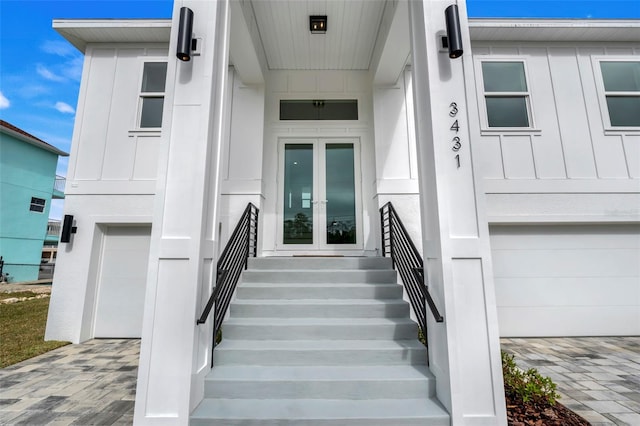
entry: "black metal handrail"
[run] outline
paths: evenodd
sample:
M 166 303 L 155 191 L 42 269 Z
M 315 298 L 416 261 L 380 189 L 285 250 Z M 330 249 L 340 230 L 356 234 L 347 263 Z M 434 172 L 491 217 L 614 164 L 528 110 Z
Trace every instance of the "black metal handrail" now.
M 214 309 L 214 348 L 217 336 L 243 269 L 247 268 L 247 261 L 249 257 L 257 257 L 257 242 L 259 209 L 249 202 L 217 262 L 216 283 L 211 295 L 197 323 L 201 324 L 205 323 L 213 307 Z
M 426 312 L 426 305 L 428 304 L 436 322 L 443 322 L 444 318 L 440 314 L 429 292 L 425 281 L 423 260 L 391 203 L 387 202 L 380 210 L 382 241 L 382 256 L 391 257 L 393 267 L 397 270 L 406 289 L 411 304 L 424 337 L 426 338 L 427 323 Z

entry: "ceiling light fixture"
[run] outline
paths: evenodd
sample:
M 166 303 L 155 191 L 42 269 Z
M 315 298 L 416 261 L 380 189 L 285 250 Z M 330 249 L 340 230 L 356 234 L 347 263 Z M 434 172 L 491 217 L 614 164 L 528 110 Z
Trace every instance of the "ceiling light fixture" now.
M 313 34 L 325 34 L 327 29 L 327 15 L 311 15 L 309 20 L 310 24 L 310 32 Z

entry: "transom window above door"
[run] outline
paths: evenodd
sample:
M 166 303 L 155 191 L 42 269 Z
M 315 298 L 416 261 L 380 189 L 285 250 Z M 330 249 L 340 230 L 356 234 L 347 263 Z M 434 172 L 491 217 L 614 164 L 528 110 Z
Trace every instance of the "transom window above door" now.
M 354 99 L 326 100 L 280 100 L 280 120 L 358 120 L 358 101 Z

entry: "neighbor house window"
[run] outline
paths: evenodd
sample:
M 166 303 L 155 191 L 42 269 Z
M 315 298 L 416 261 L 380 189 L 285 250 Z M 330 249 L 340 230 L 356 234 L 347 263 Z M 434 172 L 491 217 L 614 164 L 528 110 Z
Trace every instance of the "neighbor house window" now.
M 482 62 L 482 69 L 488 128 L 531 128 L 530 107 L 530 96 L 526 78 L 524 62 L 518 61 L 508 62 L 503 61 Z
M 609 115 L 610 123 L 612 127 L 640 127 L 640 62 L 628 61 L 601 61 L 600 64 L 604 87 L 604 92 Z
M 44 212 L 46 201 L 47 200 L 35 197 L 33 197 L 32 196 L 29 210 L 31 211 L 43 213 Z
M 160 128 L 162 125 L 162 120 L 167 63 L 163 62 L 144 62 L 142 85 L 141 83 L 139 114 L 139 128 Z

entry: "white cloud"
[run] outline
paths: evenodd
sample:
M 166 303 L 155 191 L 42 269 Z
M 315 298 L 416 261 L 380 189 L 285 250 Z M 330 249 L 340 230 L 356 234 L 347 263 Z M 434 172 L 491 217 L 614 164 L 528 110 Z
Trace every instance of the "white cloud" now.
M 62 113 L 73 114 L 75 113 L 75 109 L 73 107 L 66 103 L 58 101 L 55 105 L 55 109 Z
M 4 95 L 0 90 L 0 109 L 5 109 L 10 107 L 10 102 Z
M 81 81 L 83 67 L 84 57 L 79 56 L 74 58 L 66 63 L 62 72 L 69 79 L 77 81 Z
M 48 80 L 58 82 L 62 82 L 66 80 L 65 78 L 54 73 L 47 68 L 43 65 L 38 63 L 37 68 L 37 73 L 44 78 Z
M 47 53 L 52 54 L 63 57 L 67 57 L 75 55 L 75 49 L 69 43 L 62 41 L 48 40 L 43 43 L 41 47 L 42 50 Z

